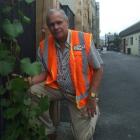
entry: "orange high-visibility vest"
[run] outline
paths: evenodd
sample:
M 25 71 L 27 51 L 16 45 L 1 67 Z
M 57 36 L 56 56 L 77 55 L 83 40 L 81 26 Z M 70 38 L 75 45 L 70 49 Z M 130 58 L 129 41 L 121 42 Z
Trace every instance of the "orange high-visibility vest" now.
M 88 64 L 87 56 L 90 50 L 91 45 L 92 35 L 88 33 L 82 33 L 82 38 L 79 37 L 79 31 L 69 30 L 71 38 L 70 45 L 70 60 L 69 58 L 70 69 L 72 81 L 76 92 L 76 99 L 77 107 L 80 108 L 84 107 L 87 103 L 89 94 L 88 91 L 92 79 L 93 73 L 93 68 L 90 68 L 90 66 Z M 54 88 L 59 88 L 59 87 L 56 80 L 57 78 L 57 57 L 55 43 L 53 36 L 49 36 L 47 45 L 45 45 L 45 41 L 41 41 L 40 44 L 40 52 L 42 57 L 44 51 L 44 47 L 48 47 L 47 50 L 47 58 L 46 62 L 47 66 L 46 65 L 48 74 L 45 83 L 46 85 L 51 87 Z M 83 40 L 84 44 L 81 44 L 81 39 Z

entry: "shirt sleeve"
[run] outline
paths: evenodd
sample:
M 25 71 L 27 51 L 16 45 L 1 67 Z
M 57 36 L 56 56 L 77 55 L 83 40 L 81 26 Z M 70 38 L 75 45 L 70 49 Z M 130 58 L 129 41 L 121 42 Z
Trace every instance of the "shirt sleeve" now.
M 103 63 L 103 62 L 102 58 L 101 58 L 99 53 L 97 49 L 96 49 L 93 41 L 92 40 L 91 45 L 88 57 L 89 64 L 92 68 L 96 69 L 100 68 Z

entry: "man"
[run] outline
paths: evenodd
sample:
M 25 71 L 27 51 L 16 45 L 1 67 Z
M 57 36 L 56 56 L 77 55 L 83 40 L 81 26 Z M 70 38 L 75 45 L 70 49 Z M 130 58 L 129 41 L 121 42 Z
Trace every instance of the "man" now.
M 94 46 L 92 39 L 92 35 L 88 33 L 85 33 L 73 30 L 68 30 L 68 19 L 63 10 L 57 9 L 50 9 L 47 16 L 47 25 L 51 33 L 51 34 L 47 39 L 40 42 L 39 53 L 39 57 L 42 64 L 43 70 L 41 74 L 30 79 L 30 83 L 34 85 L 30 88 L 32 93 L 43 94 L 47 95 L 50 101 L 55 100 L 65 99 L 68 101 L 68 105 L 75 139 L 78 140 L 92 140 L 95 127 L 99 114 L 98 105 L 97 107 L 96 98 L 98 89 L 101 79 L 103 70 L 102 65 L 103 63 Z M 51 120 L 49 116 L 49 111 L 46 111 L 40 118 L 46 125 L 47 129 L 46 133 L 50 139 L 56 131 Z

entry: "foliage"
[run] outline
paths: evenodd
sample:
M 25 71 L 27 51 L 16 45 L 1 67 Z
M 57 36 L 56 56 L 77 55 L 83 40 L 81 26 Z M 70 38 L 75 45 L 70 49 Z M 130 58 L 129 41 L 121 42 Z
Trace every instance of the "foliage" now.
M 109 50 L 120 51 L 121 40 L 120 36 L 116 33 L 113 34 L 109 33 L 106 35 L 106 40 L 107 46 Z
M 40 99 L 38 104 L 33 104 L 28 90 L 29 88 L 29 83 L 24 80 L 25 76 L 33 76 L 39 74 L 41 71 L 40 63 L 38 62 L 31 63 L 30 59 L 26 58 L 20 59 L 20 48 L 25 46 L 19 46 L 17 38 L 24 32 L 23 23 L 30 23 L 31 21 L 29 17 L 25 16 L 23 12 L 18 8 L 22 1 L 27 4 L 27 7 L 30 3 L 31 5 L 34 0 L 8 0 L 0 4 L 0 20 L 2 21 L 0 24 L 0 34 L 1 32 L 0 39 L 0 83 L 1 81 L 0 90 L 0 106 L 3 111 L 3 116 L 5 121 L 4 134 L 2 137 L 3 140 L 38 140 L 42 140 L 46 139 L 45 132 L 45 128 L 38 119 L 39 115 L 47 109 L 49 105 L 47 99 L 47 97 L 43 97 Z M 12 12 L 16 9 L 16 18 L 11 17 Z M 16 74 L 22 75 L 20 76 L 12 76 Z
M 119 35 L 115 33 L 114 36 L 114 45 L 119 47 L 121 43 L 121 39 Z

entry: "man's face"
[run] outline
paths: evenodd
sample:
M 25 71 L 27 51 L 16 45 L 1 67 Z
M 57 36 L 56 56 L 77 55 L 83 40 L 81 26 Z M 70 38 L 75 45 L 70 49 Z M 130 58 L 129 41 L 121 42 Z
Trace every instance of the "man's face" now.
M 54 13 L 49 16 L 49 21 L 48 26 L 50 31 L 56 40 L 61 41 L 65 41 L 67 37 L 68 29 L 68 21 L 65 19 L 64 18 L 62 14 L 58 12 Z

